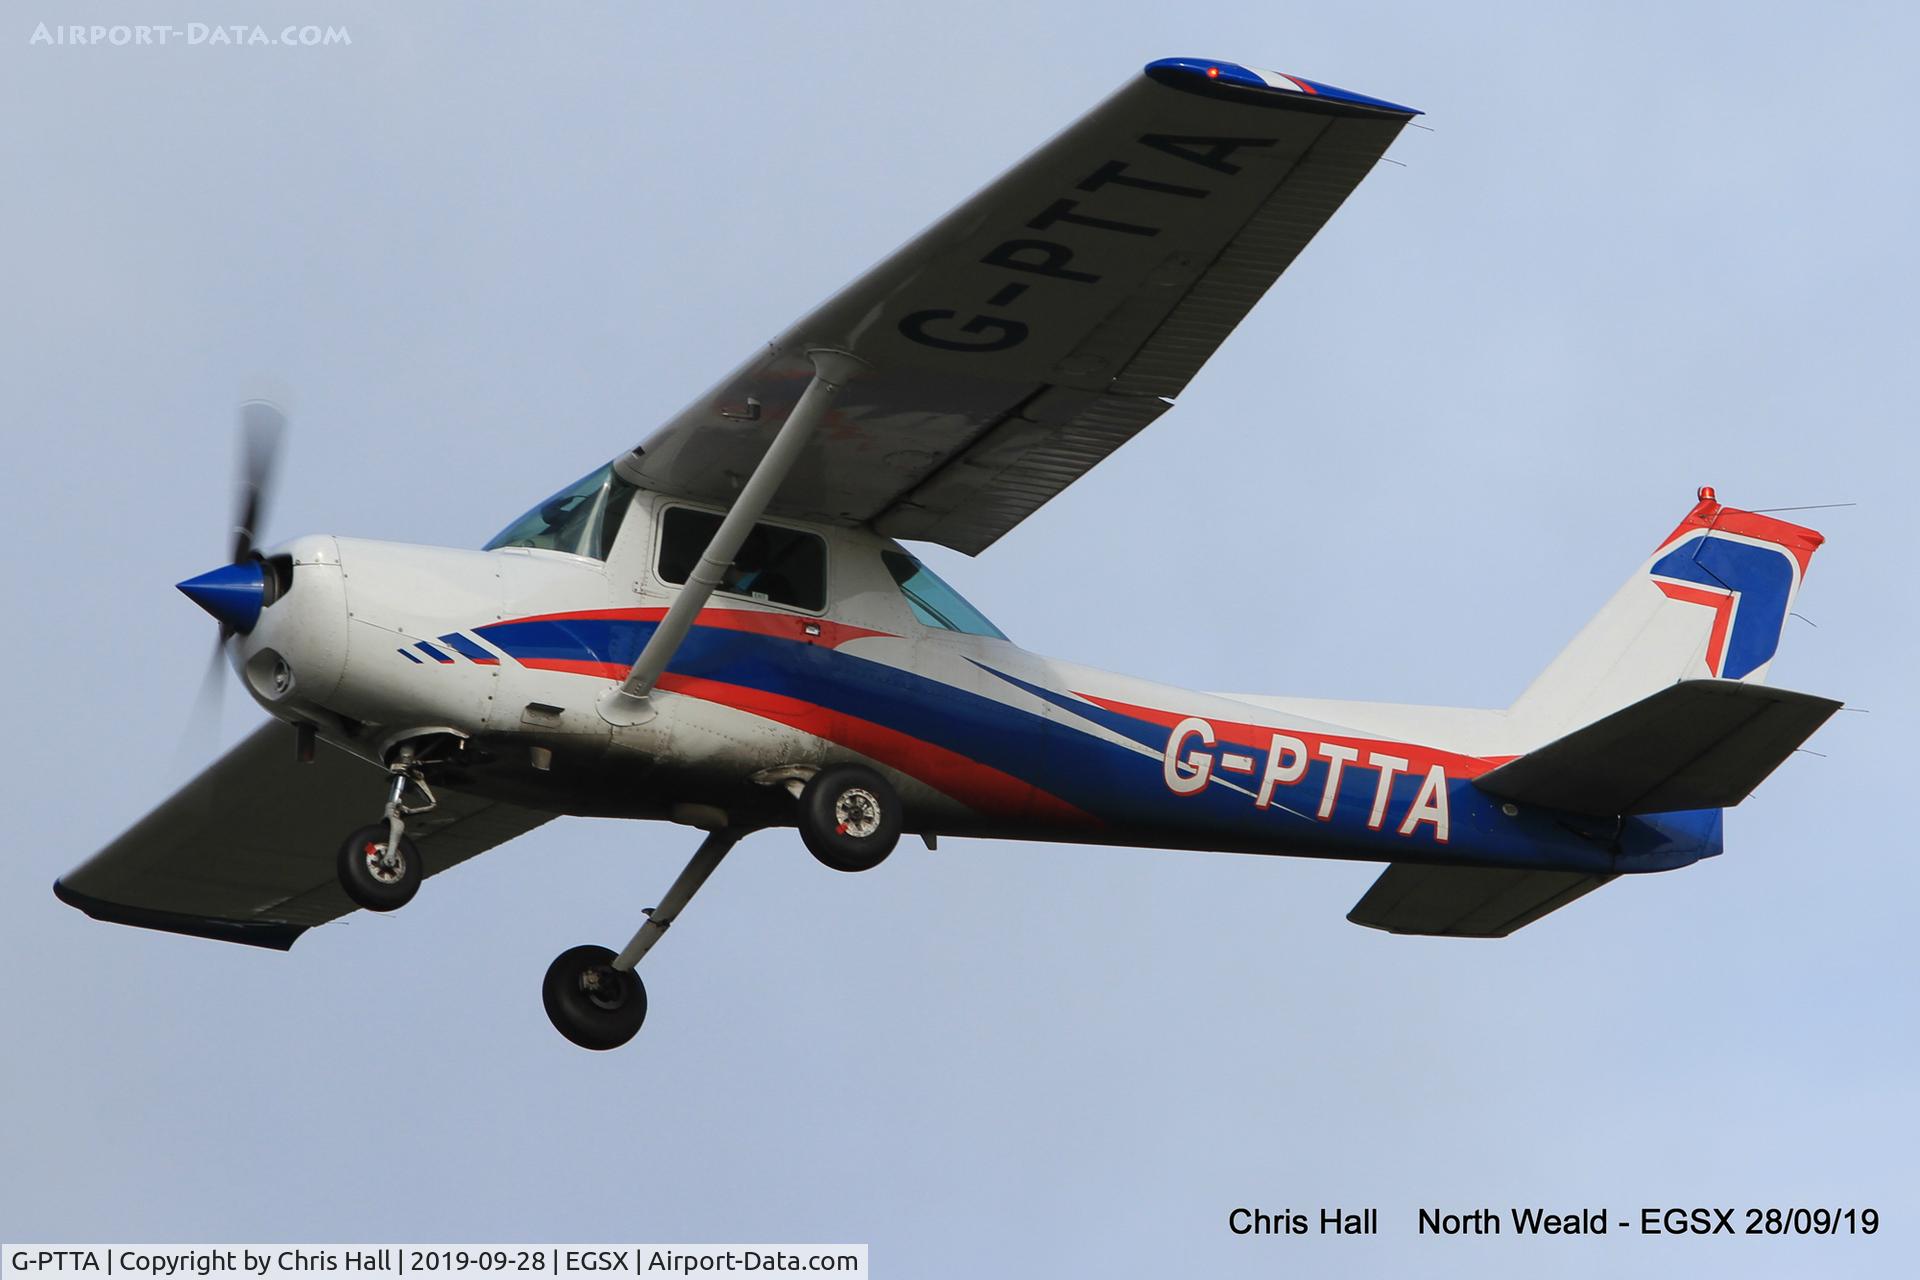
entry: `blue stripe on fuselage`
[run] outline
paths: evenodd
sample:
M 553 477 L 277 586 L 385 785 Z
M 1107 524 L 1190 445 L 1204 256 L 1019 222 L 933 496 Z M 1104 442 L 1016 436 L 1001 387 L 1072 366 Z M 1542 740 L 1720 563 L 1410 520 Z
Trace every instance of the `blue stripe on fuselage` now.
M 1395 778 L 1382 830 L 1367 829 L 1378 774 L 1362 762 L 1347 766 L 1332 821 L 1315 820 L 1328 764 L 1314 760 L 1302 781 L 1278 791 L 1274 808 L 1256 809 L 1252 796 L 1220 783 L 1257 791 L 1269 744 L 1221 742 L 1214 749 L 1253 756 L 1254 775 L 1222 775 L 1196 795 L 1177 796 L 1164 785 L 1162 758 L 1169 730 L 1033 684 L 975 662 L 979 668 L 1059 709 L 1050 717 L 881 662 L 820 646 L 748 631 L 695 626 L 669 667 L 672 673 L 790 697 L 935 744 L 1024 781 L 1091 814 L 1141 844 L 1194 843 L 1197 837 L 1218 836 L 1222 844 L 1267 846 L 1277 851 L 1337 850 L 1382 856 L 1448 853 L 1488 860 L 1610 869 L 1605 847 L 1571 835 L 1554 816 L 1529 810 L 1514 819 L 1499 812 L 1498 803 L 1462 779 L 1449 785 L 1451 842 L 1439 845 L 1428 823 L 1403 838 L 1396 829 L 1416 799 L 1423 777 L 1410 774 Z M 658 624 L 651 620 L 588 618 L 499 622 L 472 629 L 514 659 L 599 662 L 618 667 L 630 665 Z M 1149 754 L 1100 738 L 1072 722 L 1076 717 L 1148 748 Z
M 1152 794 L 1179 807 L 1184 826 L 1199 819 L 1211 827 L 1247 831 L 1250 812 L 1267 821 L 1288 811 L 1320 828 L 1310 837 L 1344 846 L 1367 844 L 1405 853 L 1413 845 L 1481 856 L 1505 856 L 1536 863 L 1543 849 L 1572 848 L 1575 864 L 1592 869 L 1646 870 L 1680 865 L 1721 852 L 1721 813 L 1717 810 L 1630 819 L 1621 829 L 1619 864 L 1595 866 L 1595 842 L 1571 835 L 1594 824 L 1556 814 L 1530 810 L 1513 817 L 1469 779 L 1448 777 L 1449 840 L 1442 847 L 1433 824 L 1422 822 L 1404 837 L 1397 830 L 1417 802 L 1425 772 L 1401 772 L 1391 782 L 1381 828 L 1369 828 L 1380 774 L 1362 758 L 1344 766 L 1334 809 L 1324 822 L 1317 817 L 1331 763 L 1311 756 L 1304 776 L 1293 784 L 1275 787 L 1268 811 L 1254 808 L 1273 737 L 1257 743 L 1219 737 L 1209 752 L 1217 764 L 1209 786 L 1192 796 L 1173 796 L 1159 776 Z M 1172 734 L 1167 726 L 1106 708 L 1077 696 L 1049 690 L 977 662 L 983 670 L 1070 713 L 1164 754 Z M 1253 773 L 1225 772 L 1217 762 L 1228 753 L 1252 757 Z M 1205 799 L 1214 802 L 1198 812 L 1191 807 Z M 1378 744 L 1390 755 L 1395 743 Z

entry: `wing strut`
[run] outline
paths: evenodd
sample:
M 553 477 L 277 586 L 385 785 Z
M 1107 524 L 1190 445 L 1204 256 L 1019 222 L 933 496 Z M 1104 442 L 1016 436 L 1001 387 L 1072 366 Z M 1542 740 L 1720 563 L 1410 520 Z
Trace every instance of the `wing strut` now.
M 722 521 L 682 589 L 621 684 L 604 696 L 597 705 L 603 718 L 613 725 L 642 724 L 654 715 L 649 695 L 734 559 L 746 537 L 784 481 L 841 388 L 865 363 L 850 355 L 825 348 L 808 352 L 816 372 Z

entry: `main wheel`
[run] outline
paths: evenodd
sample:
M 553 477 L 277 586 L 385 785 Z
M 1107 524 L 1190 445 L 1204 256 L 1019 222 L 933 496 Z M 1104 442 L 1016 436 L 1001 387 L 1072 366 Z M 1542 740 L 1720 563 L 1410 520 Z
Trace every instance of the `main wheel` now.
M 804 842 L 819 862 L 841 872 L 865 871 L 879 865 L 894 849 L 902 829 L 902 806 L 892 787 L 876 772 L 861 765 L 845 764 L 822 769 L 807 783 L 799 799 L 798 826 Z
M 555 1028 L 572 1043 L 591 1050 L 609 1050 L 625 1044 L 637 1033 L 646 1018 L 647 998 L 643 983 L 635 972 L 616 970 L 611 966 L 616 954 L 603 946 L 583 945 L 570 948 L 555 959 L 545 975 L 542 993 L 546 1011 Z
M 424 874 L 424 866 L 414 842 L 402 835 L 397 852 L 388 853 L 389 826 L 381 823 L 357 830 L 348 837 L 340 849 L 337 867 L 341 887 L 358 906 L 380 912 L 392 911 L 408 903 L 417 892 Z

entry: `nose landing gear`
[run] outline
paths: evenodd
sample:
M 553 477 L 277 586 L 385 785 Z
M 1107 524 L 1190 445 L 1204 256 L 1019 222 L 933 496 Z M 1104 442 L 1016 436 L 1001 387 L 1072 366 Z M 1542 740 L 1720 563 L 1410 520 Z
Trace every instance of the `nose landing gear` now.
M 358 830 L 348 836 L 339 853 L 337 867 L 342 888 L 359 907 L 382 912 L 395 910 L 409 902 L 417 891 L 423 875 L 423 867 L 416 845 L 403 835 L 395 842 L 389 824 L 376 824 Z
M 439 803 L 418 770 L 412 751 L 405 751 L 391 766 L 393 778 L 385 811 L 385 822 L 362 828 L 348 836 L 338 854 L 337 871 L 342 889 L 355 904 L 371 911 L 386 912 L 401 908 L 415 896 L 426 871 L 416 845 L 405 836 L 405 819 L 431 811 Z M 407 804 L 406 795 L 409 785 L 419 793 L 420 803 Z

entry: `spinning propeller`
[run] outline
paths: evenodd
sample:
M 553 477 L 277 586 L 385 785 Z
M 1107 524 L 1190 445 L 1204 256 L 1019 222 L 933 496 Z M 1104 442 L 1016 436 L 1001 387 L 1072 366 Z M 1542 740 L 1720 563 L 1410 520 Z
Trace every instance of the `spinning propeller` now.
M 240 470 L 235 498 L 234 531 L 230 563 L 177 584 L 177 588 L 219 622 L 220 630 L 195 711 L 196 720 L 211 706 L 216 720 L 222 684 L 219 671 L 224 644 L 232 635 L 250 633 L 268 599 L 269 569 L 257 551 L 258 535 L 264 521 L 273 476 L 286 427 L 285 413 L 268 401 L 256 400 L 243 403 L 239 411 Z
M 230 563 L 177 584 L 178 589 L 221 623 L 221 640 L 251 631 L 265 602 L 267 569 L 256 550 L 257 533 L 264 519 L 270 483 L 285 430 L 286 416 L 272 403 L 255 400 L 241 404 L 239 437 L 241 469 L 236 497 L 234 537 Z

